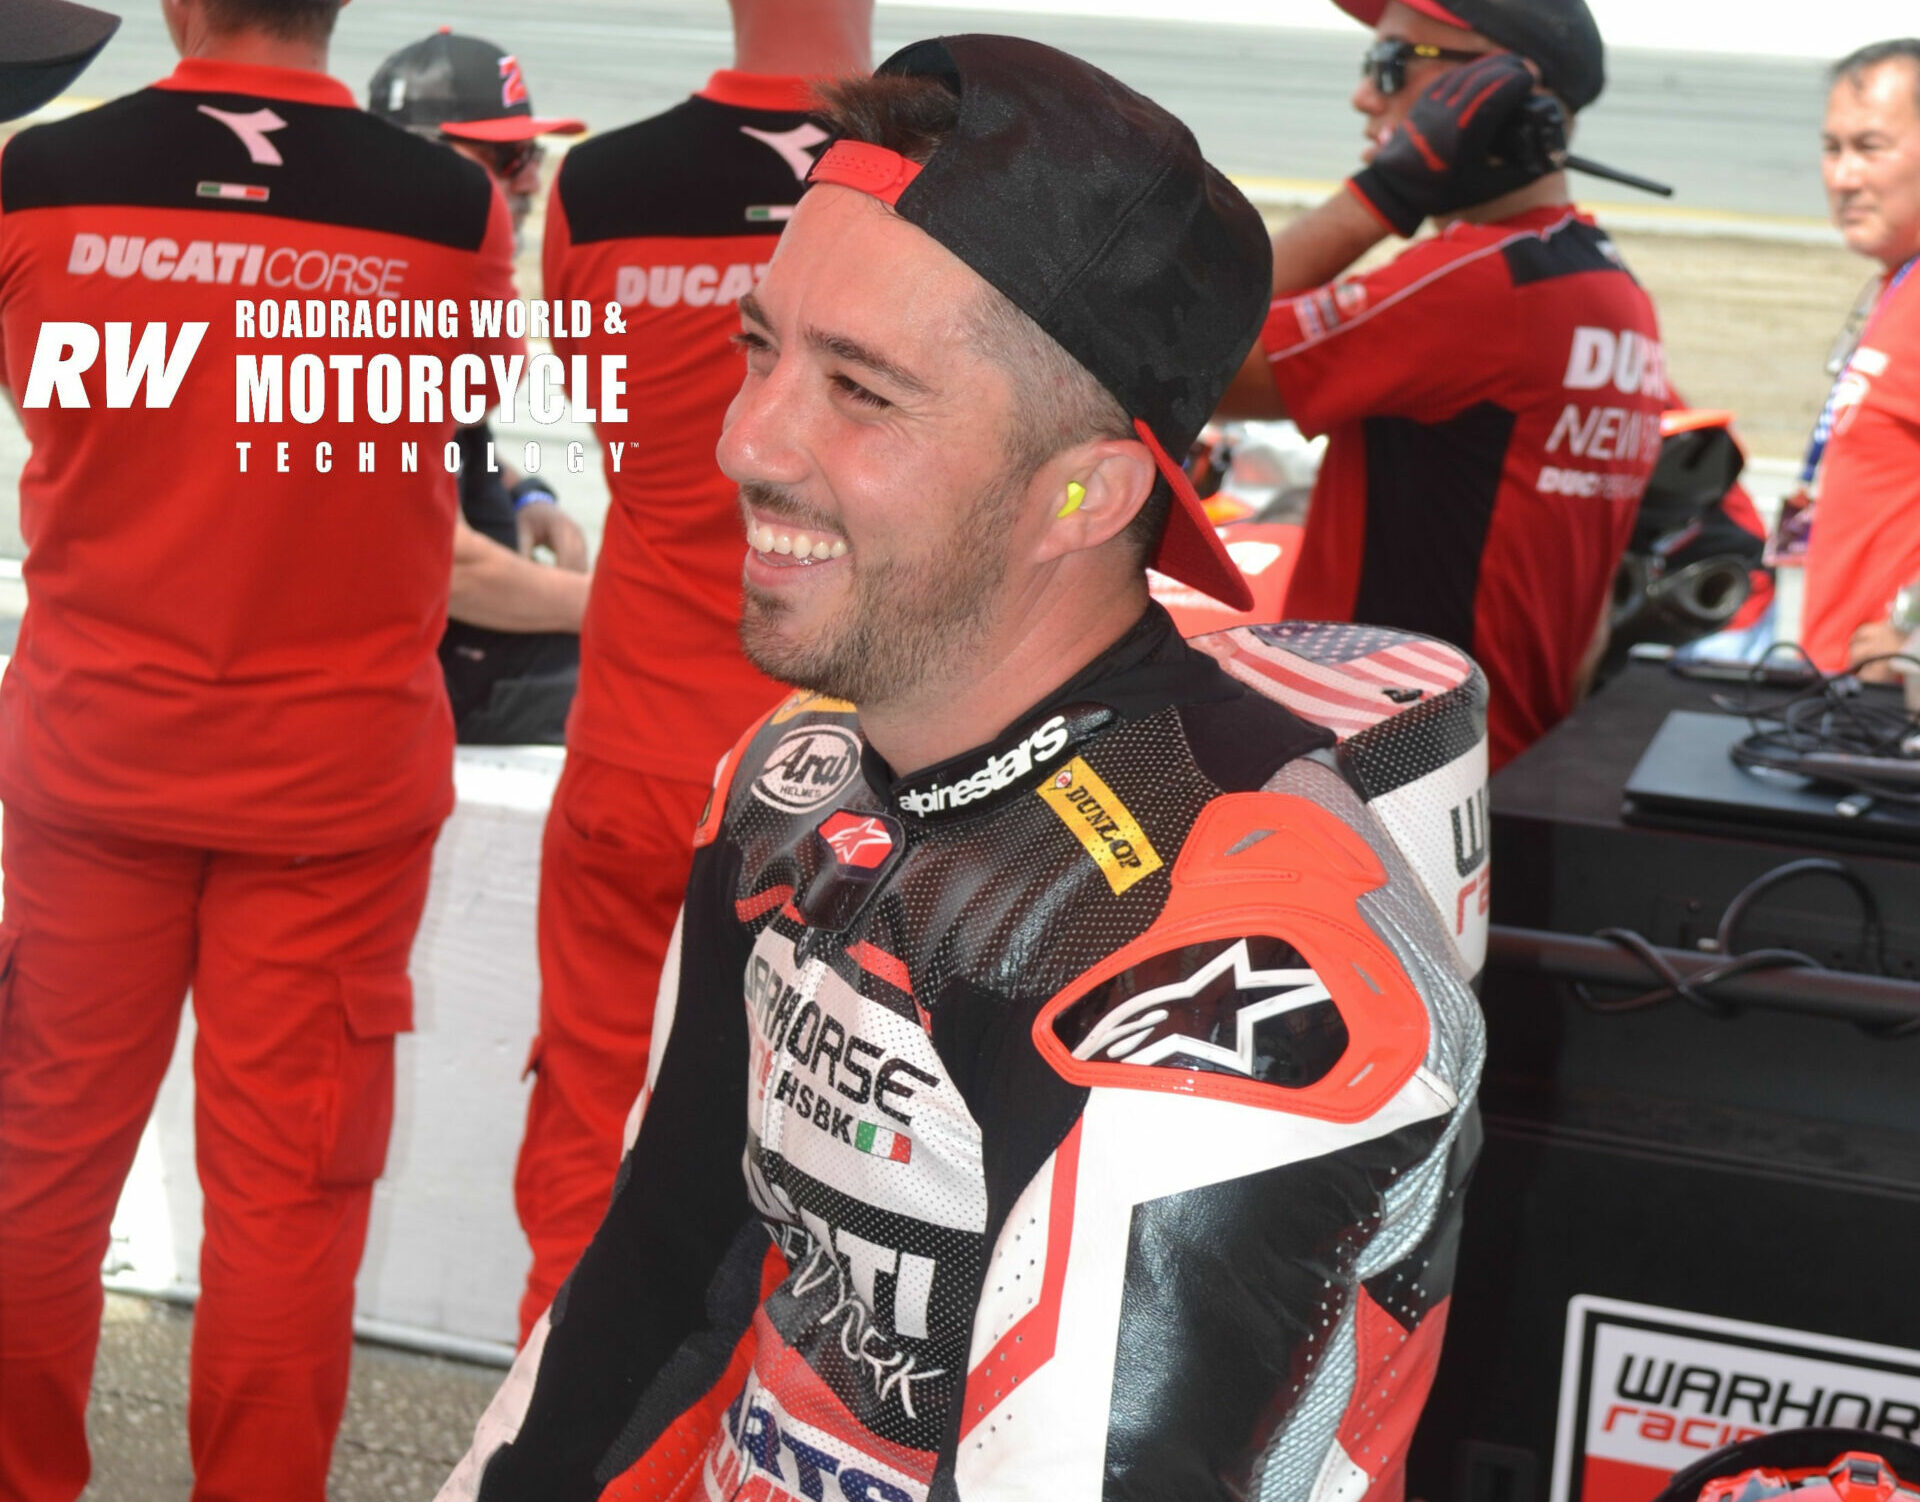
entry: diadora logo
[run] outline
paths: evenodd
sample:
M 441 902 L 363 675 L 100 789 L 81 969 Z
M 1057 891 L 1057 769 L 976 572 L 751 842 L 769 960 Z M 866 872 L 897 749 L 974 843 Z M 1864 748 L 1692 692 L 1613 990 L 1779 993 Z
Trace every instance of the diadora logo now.
M 828 133 L 812 122 L 807 122 L 790 130 L 782 132 L 765 131 L 747 126 L 740 126 L 741 134 L 758 141 L 777 153 L 793 172 L 797 181 L 804 181 L 814 164 L 813 149 L 828 139 Z
M 900 792 L 895 800 L 902 810 L 923 816 L 958 808 L 1008 787 L 1057 757 L 1068 746 L 1071 736 L 1064 716 L 1056 714 L 1008 751 L 988 756 L 976 769 L 951 781 L 936 781 Z
M 820 826 L 818 832 L 841 865 L 863 871 L 875 870 L 885 863 L 895 846 L 894 834 L 881 819 L 870 815 L 862 816 L 843 810 L 834 814 Z
M 226 111 L 207 105 L 201 105 L 198 112 L 215 120 L 232 131 L 246 149 L 251 163 L 264 166 L 283 166 L 283 157 L 269 137 L 272 132 L 285 129 L 288 123 L 269 108 L 262 108 L 246 114 Z
M 753 795 L 763 802 L 786 811 L 805 812 L 826 803 L 854 779 L 860 764 L 860 743 L 853 733 L 835 726 L 810 726 L 789 732 L 776 744 L 753 784 Z

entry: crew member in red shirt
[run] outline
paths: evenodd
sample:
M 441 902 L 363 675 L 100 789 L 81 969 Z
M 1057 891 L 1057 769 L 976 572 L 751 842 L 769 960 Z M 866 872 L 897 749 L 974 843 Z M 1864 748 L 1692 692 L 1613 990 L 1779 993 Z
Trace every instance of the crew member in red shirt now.
M 0 799 L 6 807 L 0 977 L 0 1499 L 72 1502 L 90 1472 L 84 1423 L 112 1213 L 170 1056 L 189 987 L 196 1008 L 196 1151 L 206 1206 L 188 1415 L 197 1502 L 319 1502 L 347 1388 L 354 1281 L 392 1116 L 393 1038 L 412 1024 L 407 961 L 426 892 L 433 837 L 452 804 L 452 727 L 435 651 L 445 618 L 456 500 L 442 452 L 454 429 L 451 361 L 518 348 L 463 336 L 470 300 L 511 296 L 509 214 L 481 168 L 367 116 L 324 68 L 338 0 L 162 0 L 181 65 L 150 89 L 11 138 L 0 157 L 0 365 L 33 447 L 19 486 L 29 604 L 0 694 Z M 439 389 L 421 395 L 415 373 L 439 370 Z
M 1801 644 L 1816 665 L 1829 673 L 1902 647 L 1906 634 L 1889 620 L 1895 593 L 1920 579 L 1920 286 L 1910 274 L 1920 253 L 1920 41 L 1908 39 L 1870 45 L 1842 60 L 1834 69 L 1823 135 L 1823 174 L 1834 218 L 1850 248 L 1879 262 L 1883 269 L 1876 297 L 1854 348 L 1839 375 L 1809 456 L 1819 493 L 1806 560 Z
M 725 413 L 739 387 L 738 300 L 756 285 L 827 134 L 808 116 L 810 81 L 869 70 L 871 0 L 732 0 L 736 64 L 669 112 L 589 140 L 568 153 L 550 194 L 544 251 L 544 296 L 591 301 L 596 321 L 590 336 L 554 340 L 562 356 L 630 354 L 624 422 L 599 422 L 611 502 L 583 630 L 580 681 L 567 729 L 568 758 L 545 829 L 539 914 L 542 989 L 539 1030 L 530 1061 L 535 1080 L 516 1178 L 516 1203 L 534 1255 L 520 1314 L 523 1339 L 603 1217 L 620 1155 L 623 1116 L 644 1078 L 656 988 L 691 864 L 691 838 L 720 755 L 784 691 L 747 663 L 738 646 L 742 535 L 735 490 L 713 458 Z M 618 302 L 627 332 L 609 335 L 600 312 Z
M 1329 438 L 1286 608 L 1290 618 L 1361 621 L 1431 633 L 1472 652 L 1489 678 L 1491 756 L 1498 767 L 1570 711 L 1600 645 L 1611 584 L 1660 445 L 1660 411 L 1671 404 L 1654 309 L 1605 234 L 1569 201 L 1565 176 L 1500 144 L 1538 88 L 1576 112 L 1603 88 L 1603 43 L 1583 0 L 1337 0 L 1376 32 L 1352 103 L 1367 118 L 1365 166 L 1335 197 L 1286 226 L 1274 240 L 1276 304 L 1227 408 L 1237 415 L 1291 416 L 1306 433 Z M 1388 234 L 1411 235 L 1430 218 L 1438 231 L 1372 273 L 1339 275 Z

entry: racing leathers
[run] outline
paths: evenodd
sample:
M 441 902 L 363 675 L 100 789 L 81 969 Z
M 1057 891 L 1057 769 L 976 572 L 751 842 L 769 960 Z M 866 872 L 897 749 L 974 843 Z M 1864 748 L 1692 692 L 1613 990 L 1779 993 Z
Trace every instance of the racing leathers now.
M 1439 1353 L 1462 1190 L 1478 1139 L 1470 1105 L 1483 1050 L 1469 968 L 1415 862 L 1438 856 L 1452 901 L 1464 807 L 1484 811 L 1484 684 L 1468 659 L 1446 645 L 1364 626 L 1251 628 L 1183 644 L 1157 605 L 1115 646 L 988 746 L 901 779 L 863 741 L 851 706 L 798 694 L 761 722 L 722 763 L 659 997 L 660 1035 L 607 1218 L 490 1408 L 443 1499 L 747 1498 L 844 1502 L 1398 1496 L 1406 1448 Z M 1343 705 L 1346 739 L 1289 711 L 1287 699 Z

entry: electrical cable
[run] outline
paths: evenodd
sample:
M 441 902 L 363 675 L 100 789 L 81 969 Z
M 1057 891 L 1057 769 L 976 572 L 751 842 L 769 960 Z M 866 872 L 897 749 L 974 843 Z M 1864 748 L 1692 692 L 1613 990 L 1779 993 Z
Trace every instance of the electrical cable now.
M 1714 694 L 1714 707 L 1748 720 L 1750 734 L 1729 748 L 1730 759 L 1743 768 L 1787 773 L 1838 786 L 1864 797 L 1906 807 L 1920 807 L 1920 758 L 1912 748 L 1920 747 L 1920 714 L 1873 700 L 1865 692 L 1856 670 L 1875 663 L 1899 661 L 1920 671 L 1920 661 L 1904 654 L 1888 654 L 1858 663 L 1848 673 L 1820 674 L 1796 643 L 1775 643 L 1752 665 L 1740 695 Z M 1771 702 L 1761 702 L 1757 696 L 1769 687 L 1767 677 L 1786 653 L 1796 656 L 1810 680 L 1807 686 Z M 1861 758 L 1885 763 L 1883 768 L 1859 765 Z
M 1782 863 L 1751 881 L 1727 904 L 1716 927 L 1715 946 L 1724 960 L 1690 976 L 1682 976 L 1646 937 L 1630 929 L 1614 927 L 1597 931 L 1592 937 L 1610 942 L 1636 957 L 1661 984 L 1653 989 L 1615 1000 L 1602 1000 L 1582 981 L 1569 984 L 1584 1008 L 1604 1016 L 1646 1010 L 1676 998 L 1711 1016 L 1724 1019 L 1739 1015 L 1740 1008 L 1713 995 L 1714 986 L 1755 970 L 1789 968 L 1830 969 L 1815 958 L 1799 950 L 1771 946 L 1736 955 L 1732 950 L 1740 924 L 1760 897 L 1788 882 L 1823 875 L 1846 883 L 1861 901 L 1861 952 L 1880 975 L 1888 974 L 1885 931 L 1876 899 L 1861 876 L 1842 862 L 1825 858 L 1809 858 Z M 1898 1038 L 1920 1031 L 1920 1018 L 1888 1026 L 1865 1029 L 1878 1038 Z

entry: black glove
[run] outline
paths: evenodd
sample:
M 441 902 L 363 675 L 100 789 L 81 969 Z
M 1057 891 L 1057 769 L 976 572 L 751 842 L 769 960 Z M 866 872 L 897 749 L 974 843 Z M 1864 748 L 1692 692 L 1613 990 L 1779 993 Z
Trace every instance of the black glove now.
M 1557 167 L 1544 153 L 1513 149 L 1517 143 L 1503 142 L 1538 82 L 1527 62 L 1511 53 L 1499 51 L 1443 75 L 1423 90 L 1406 119 L 1377 151 L 1371 163 L 1349 180 L 1351 188 L 1402 236 L 1411 236 L 1426 218 L 1489 201 L 1528 184 Z

